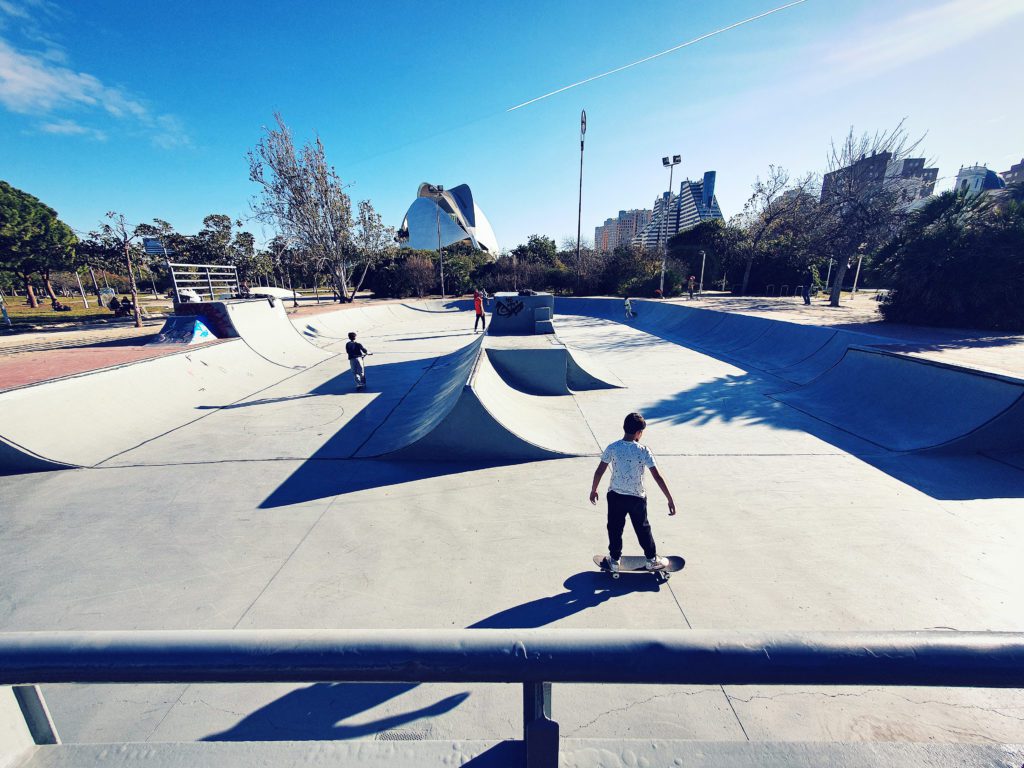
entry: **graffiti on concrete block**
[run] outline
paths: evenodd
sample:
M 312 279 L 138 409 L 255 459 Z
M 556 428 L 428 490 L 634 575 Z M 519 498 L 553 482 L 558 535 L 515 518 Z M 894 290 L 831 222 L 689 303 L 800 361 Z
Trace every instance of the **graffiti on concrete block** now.
M 524 307 L 524 302 L 516 299 L 501 299 L 496 302 L 496 314 L 503 317 L 513 317 L 519 314 Z

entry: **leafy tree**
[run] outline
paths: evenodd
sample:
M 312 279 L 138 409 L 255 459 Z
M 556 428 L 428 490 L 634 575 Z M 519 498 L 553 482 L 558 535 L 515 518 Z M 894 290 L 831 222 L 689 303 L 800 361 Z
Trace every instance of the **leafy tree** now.
M 259 197 L 252 202 L 257 218 L 277 226 L 299 251 L 312 259 L 318 271 L 325 270 L 330 274 L 340 301 L 348 296 L 350 279 L 348 258 L 351 253 L 352 227 L 352 205 L 344 185 L 334 168 L 327 162 L 324 147 L 319 138 L 296 151 L 290 131 L 279 114 L 275 114 L 277 127 L 265 129 L 265 134 L 248 154 L 250 169 L 249 178 L 260 187 Z
M 527 264 L 542 264 L 546 266 L 555 266 L 557 259 L 557 249 L 554 240 L 542 235 L 533 234 L 529 236 L 527 243 L 516 247 L 512 252 L 512 256 L 518 263 Z
M 32 283 L 32 275 L 39 274 L 51 299 L 56 299 L 51 282 L 51 275 L 54 271 L 75 269 L 75 246 L 77 239 L 71 229 L 59 219 L 56 212 L 33 196 L 0 180 L 0 269 L 14 273 L 21 281 L 25 289 L 30 307 L 39 306 Z
M 889 282 L 890 291 L 880 308 L 886 320 L 919 324 L 982 328 L 1017 332 L 1024 331 L 1024 305 L 1020 298 L 1024 293 L 1024 188 L 1019 184 L 1004 190 L 974 197 L 948 192 L 935 198 L 913 214 L 904 230 L 881 249 L 879 269 Z

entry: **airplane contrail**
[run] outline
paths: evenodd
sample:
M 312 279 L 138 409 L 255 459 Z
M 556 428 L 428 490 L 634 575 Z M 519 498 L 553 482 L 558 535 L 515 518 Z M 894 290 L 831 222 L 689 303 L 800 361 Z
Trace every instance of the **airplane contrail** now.
M 695 44 L 703 40 L 800 4 L 808 0 L 794 0 L 794 1 L 705 34 L 661 52 L 652 55 L 631 63 L 585 79 L 558 89 L 507 109 L 506 112 L 510 112 L 576 87 L 605 77 Z

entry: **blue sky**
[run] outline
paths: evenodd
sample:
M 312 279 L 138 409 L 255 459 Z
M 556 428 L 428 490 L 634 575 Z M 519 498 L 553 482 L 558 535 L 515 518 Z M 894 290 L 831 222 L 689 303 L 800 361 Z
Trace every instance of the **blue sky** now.
M 165 217 L 182 232 L 194 232 L 208 212 L 247 217 L 253 188 L 247 178 L 246 153 L 278 110 L 300 141 L 318 134 L 354 199 L 371 199 L 390 224 L 398 225 L 420 182 L 469 183 L 503 246 L 512 247 L 532 233 L 575 237 L 578 181 L 578 120 L 581 107 L 588 112 L 583 211 L 583 236 L 620 209 L 648 206 L 668 184 L 660 156 L 676 152 L 684 158 L 675 180 L 716 169 L 718 198 L 727 217 L 739 211 L 755 178 L 775 162 L 797 173 L 822 169 L 830 140 L 856 130 L 889 129 L 905 116 L 911 134 L 928 133 L 922 148 L 940 166 L 940 187 L 950 185 L 960 165 L 981 162 L 1000 172 L 1024 157 L 1024 73 L 1016 46 L 1024 37 L 1024 0 L 811 0 L 720 36 L 510 113 L 506 108 L 782 4 L 782 0 L 603 2 L 308 2 L 293 4 L 262 2 L 155 3 L 124 0 L 57 3 L 50 0 L 0 0 L 0 177 L 44 200 L 77 230 L 92 229 L 107 210 L 119 210 L 136 222 Z M 261 239 L 272 232 L 250 225 Z

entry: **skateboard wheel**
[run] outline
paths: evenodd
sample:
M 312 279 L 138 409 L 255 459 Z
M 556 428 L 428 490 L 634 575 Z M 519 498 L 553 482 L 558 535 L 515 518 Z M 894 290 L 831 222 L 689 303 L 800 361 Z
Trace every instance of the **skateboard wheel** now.
M 618 579 L 620 578 L 620 574 L 618 573 L 612 573 L 612 578 L 617 580 Z

